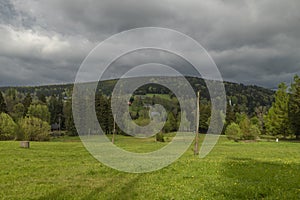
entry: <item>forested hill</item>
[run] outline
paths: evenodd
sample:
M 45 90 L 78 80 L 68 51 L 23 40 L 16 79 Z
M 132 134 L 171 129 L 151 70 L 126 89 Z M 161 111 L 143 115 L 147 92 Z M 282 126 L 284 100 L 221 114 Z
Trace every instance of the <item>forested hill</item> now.
M 270 107 L 274 99 L 274 91 L 265 88 L 252 85 L 248 85 L 240 84 L 229 82 L 224 82 L 226 92 L 228 100 L 232 105 L 239 105 L 239 110 L 249 113 L 253 113 L 254 109 L 260 106 L 266 107 Z M 11 89 L 15 89 L 21 94 L 34 94 L 38 97 L 40 96 L 44 96 L 48 97 L 53 95 L 58 96 L 66 97 L 71 94 L 73 84 L 65 84 L 61 85 L 53 85 L 37 86 L 15 87 L 0 87 L 0 91 L 4 93 Z M 134 94 L 171 94 L 171 92 L 165 87 L 154 84 L 150 84 L 142 87 L 137 90 Z M 202 100 L 209 100 L 209 94 L 204 80 L 199 78 L 191 77 L 187 77 L 187 79 L 191 84 L 195 91 L 201 90 L 201 96 Z M 98 86 L 103 94 L 109 96 L 111 93 L 117 81 L 118 80 L 109 80 L 100 82 Z

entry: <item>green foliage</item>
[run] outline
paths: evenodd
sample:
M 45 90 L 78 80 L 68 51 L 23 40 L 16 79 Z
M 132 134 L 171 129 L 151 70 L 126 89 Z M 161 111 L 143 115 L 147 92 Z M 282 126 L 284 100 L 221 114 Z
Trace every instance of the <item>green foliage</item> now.
M 289 113 L 288 115 L 292 131 L 296 136 L 299 140 L 300 138 L 300 77 L 297 75 L 296 75 L 290 89 L 290 98 L 289 109 Z
M 156 141 L 161 142 L 165 142 L 164 136 L 162 132 L 160 132 L 156 134 Z
M 289 128 L 288 110 L 289 102 L 289 96 L 287 93 L 287 87 L 284 83 L 280 83 L 279 86 L 278 90 L 275 95 L 275 101 L 269 111 L 265 118 L 265 122 L 266 130 L 267 134 L 274 135 L 282 134 L 286 136 L 290 133 Z
M 267 111 L 267 107 L 265 106 L 259 106 L 255 108 L 255 115 L 259 121 L 258 126 L 262 134 L 265 134 L 265 123 L 264 116 L 266 115 Z
M 254 140 L 258 138 L 261 133 L 261 132 L 258 126 L 254 124 L 253 123 L 250 127 L 249 135 L 244 135 L 244 138 L 250 140 Z
M 20 127 L 23 132 L 25 141 L 26 140 L 35 141 L 46 141 L 50 139 L 50 126 L 47 122 L 43 121 L 39 118 L 33 117 L 34 116 L 31 116 L 27 117 L 23 118 L 25 119 L 20 120 Z
M 50 113 L 47 106 L 46 105 L 38 104 L 32 104 L 28 109 L 28 116 L 35 117 L 40 119 L 45 122 L 50 123 Z
M 236 121 L 236 115 L 235 117 L 234 107 L 228 103 L 227 105 L 226 116 L 226 124 L 231 124 L 231 123 Z
M 63 114 L 63 103 L 61 98 L 57 98 L 56 96 L 52 95 L 49 100 L 48 109 L 49 107 L 50 117 L 50 124 L 55 124 L 55 123 L 59 124 L 60 123 L 62 127 L 64 121 Z
M 255 116 L 250 119 L 251 124 L 259 126 L 260 122 L 258 118 L 258 117 Z
M 177 129 L 177 123 L 175 118 L 172 112 L 171 111 L 168 115 L 167 120 L 164 126 L 163 131 L 166 133 L 170 132 L 178 130 Z
M 104 134 L 109 134 L 113 132 L 113 122 L 114 122 L 111 108 L 110 103 L 111 105 L 111 100 L 108 98 L 100 94 L 96 94 L 95 102 L 96 112 L 97 118 L 103 131 L 106 133 Z
M 19 95 L 18 91 L 14 88 L 10 88 L 5 91 L 5 99 L 7 107 L 7 109 L 8 113 L 12 113 L 13 111 L 14 104 L 15 106 L 19 101 Z
M 225 134 L 228 138 L 236 141 L 244 139 L 245 140 L 254 140 L 258 138 L 261 133 L 257 124 L 257 120 L 254 118 L 253 117 L 251 121 L 246 115 L 239 115 L 240 121 L 239 125 L 233 122 L 226 128 Z
M 47 103 L 46 96 L 45 95 L 41 93 L 42 94 L 39 94 L 37 95 L 38 99 L 41 103 L 46 104 Z
M 25 110 L 25 108 L 23 104 L 21 103 L 16 104 L 13 108 L 13 113 L 12 111 L 11 115 L 15 121 L 17 121 L 22 118 L 23 118 Z
M 78 135 L 74 122 L 72 111 L 72 105 L 71 100 L 67 100 L 64 105 L 63 110 L 63 114 L 65 121 L 65 127 L 67 131 L 67 134 L 70 136 L 74 136 Z
M 4 112 L 5 114 L 7 111 L 7 106 L 3 96 L 2 92 L 0 92 L 0 113 Z
M 15 138 L 16 136 L 17 125 L 9 115 L 5 113 L 0 113 L 0 140 L 10 140 Z
M 24 106 L 24 110 L 25 108 L 24 112 L 24 116 L 27 114 L 29 106 L 30 106 L 32 102 L 32 98 L 30 94 L 31 93 L 27 93 L 26 97 L 24 98 L 22 102 Z
M 238 124 L 237 124 L 233 122 L 231 124 L 227 126 L 225 133 L 225 135 L 226 135 L 228 139 L 232 140 L 237 141 L 241 138 L 242 134 L 241 130 Z
M 211 105 L 207 103 L 206 104 L 202 103 L 200 103 L 200 112 L 199 123 L 199 127 L 201 132 L 207 132 L 208 128 L 208 123 L 211 113 Z
M 248 137 L 252 134 L 250 133 L 251 123 L 248 117 L 243 118 L 240 122 L 239 125 L 239 126 L 243 135 L 242 138 L 244 139 L 248 139 Z
M 242 139 L 249 140 L 254 140 L 258 138 L 258 137 L 261 133 L 257 125 L 252 123 L 254 121 L 256 124 L 256 121 L 255 120 L 250 121 L 248 117 L 245 117 L 240 123 L 239 125 L 242 133 Z
M 239 124 L 245 119 L 249 117 L 244 113 L 236 113 L 236 123 Z

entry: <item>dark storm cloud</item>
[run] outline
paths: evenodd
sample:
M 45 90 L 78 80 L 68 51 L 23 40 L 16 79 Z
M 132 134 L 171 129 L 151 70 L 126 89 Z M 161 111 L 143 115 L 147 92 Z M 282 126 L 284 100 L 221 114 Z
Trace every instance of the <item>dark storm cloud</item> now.
M 100 42 L 115 33 L 133 28 L 149 26 L 156 26 L 174 29 L 182 32 L 195 39 L 206 48 L 218 66 L 224 79 L 236 82 L 242 82 L 248 84 L 256 84 L 271 88 L 275 87 L 281 81 L 289 82 L 295 73 L 300 74 L 300 14 L 298 10 L 300 6 L 300 0 L 262 0 L 252 1 L 234 0 L 224 1 L 218 0 L 206 1 L 188 0 L 184 1 L 168 0 L 155 0 L 151 1 L 131 0 L 126 1 L 120 0 L 81 1 L 77 0 L 43 0 L 39 1 L 7 0 L 1 0 L 0 5 L 0 85 L 11 85 L 60 83 L 73 81 L 78 67 L 88 52 Z

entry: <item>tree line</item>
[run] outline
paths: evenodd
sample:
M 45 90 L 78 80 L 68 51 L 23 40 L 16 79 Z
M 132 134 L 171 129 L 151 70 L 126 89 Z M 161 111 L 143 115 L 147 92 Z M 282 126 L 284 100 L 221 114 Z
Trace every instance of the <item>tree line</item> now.
M 255 109 L 256 116 L 250 118 L 244 113 L 230 116 L 228 115 L 232 115 L 228 113 L 226 122 L 228 125 L 225 132 L 228 138 L 235 140 L 248 139 L 256 139 L 259 135 L 263 134 L 286 138 L 289 137 L 293 138 L 300 139 L 300 77 L 297 75 L 295 75 L 292 83 L 289 89 L 285 83 L 281 83 L 278 85 L 278 89 L 275 94 L 275 99 L 271 106 L 268 110 L 262 107 L 259 107 Z M 231 108 L 226 111 L 229 113 Z
M 299 115 L 300 89 L 299 77 L 295 76 L 294 81 L 289 89 L 284 83 L 280 84 L 275 94 L 270 90 L 255 86 L 247 86 L 239 84 L 225 82 L 225 86 L 227 97 L 227 109 L 226 113 L 220 112 L 220 118 L 224 120 L 225 124 L 223 134 L 227 134 L 229 138 L 236 140 L 245 139 L 256 139 L 260 134 L 281 135 L 285 137 L 296 135 L 299 138 Z M 51 130 L 53 135 L 66 134 L 72 136 L 78 135 L 73 121 L 72 108 L 72 85 L 66 85 L 64 86 L 47 86 L 12 88 L 2 88 L 0 94 L 0 140 L 16 139 L 37 140 L 49 140 Z M 136 124 L 143 126 L 150 122 L 149 107 L 155 104 L 163 105 L 168 113 L 165 117 L 166 122 L 164 127 L 162 133 L 177 131 L 182 118 L 186 119 L 185 126 L 190 127 L 195 126 L 195 122 L 190 119 L 190 114 L 181 112 L 179 103 L 176 97 L 168 88 L 155 84 L 149 84 L 142 87 L 138 88 L 129 100 L 129 109 L 131 117 Z M 116 82 L 115 80 L 112 80 L 99 83 L 95 101 L 96 113 L 102 130 L 107 134 L 113 133 L 114 121 L 111 109 L 111 92 Z M 200 91 L 200 106 L 199 131 L 203 133 L 207 131 L 211 119 L 211 103 L 209 99 L 209 95 L 204 80 L 190 77 L 188 79 L 195 91 Z M 117 134 L 126 134 L 116 125 L 116 130 Z

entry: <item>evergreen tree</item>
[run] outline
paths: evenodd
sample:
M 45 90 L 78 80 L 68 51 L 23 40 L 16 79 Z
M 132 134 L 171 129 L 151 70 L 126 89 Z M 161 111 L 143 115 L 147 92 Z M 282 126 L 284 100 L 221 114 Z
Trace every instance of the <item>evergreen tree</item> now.
M 236 117 L 234 112 L 234 108 L 231 104 L 230 106 L 230 103 L 227 103 L 226 116 L 226 122 L 225 126 L 230 125 L 228 124 L 232 124 L 231 123 L 236 121 Z
M 48 106 L 50 114 L 50 124 L 60 123 L 61 126 L 62 124 L 63 118 L 62 120 L 63 112 L 63 103 L 61 98 L 57 98 L 56 96 L 52 95 L 49 100 L 49 104 Z
M 1 112 L 7 113 L 7 106 L 5 100 L 4 100 L 2 92 L 0 92 L 0 113 L 3 113 Z
M 297 74 L 296 76 L 295 74 L 294 81 L 291 86 L 290 91 L 289 113 L 289 119 L 291 127 L 292 132 L 295 134 L 297 139 L 300 139 L 300 78 Z
M 113 119 L 111 111 L 109 104 L 109 100 L 102 95 L 100 94 L 96 94 L 95 101 L 96 114 L 101 128 L 105 134 L 108 134 L 112 132 L 113 126 Z
M 72 136 L 76 136 L 78 135 L 74 122 L 74 120 L 72 112 L 72 102 L 69 98 L 65 103 L 63 109 L 63 117 L 65 121 L 65 127 L 68 134 L 68 135 Z
M 208 122 L 210 118 L 211 114 L 211 108 L 210 104 L 208 104 L 200 103 L 200 109 L 199 126 L 200 132 L 207 132 L 208 128 Z
M 42 103 L 46 104 L 47 103 L 46 96 L 43 94 L 39 94 L 38 96 L 38 100 Z
M 24 107 L 24 116 L 27 114 L 29 106 L 30 106 L 32 102 L 32 98 L 30 94 L 31 93 L 27 93 L 27 94 L 22 103 L 23 103 Z
M 259 106 L 255 108 L 255 113 L 259 121 L 259 125 L 258 123 L 259 128 L 263 135 L 265 132 L 265 124 L 264 117 L 267 112 L 267 107 L 265 106 Z
M 7 111 L 9 114 L 13 112 L 13 108 L 18 102 L 17 94 L 18 94 L 17 90 L 13 88 L 12 88 L 5 90 L 5 98 L 7 109 Z
M 286 137 L 289 133 L 289 128 L 288 124 L 289 124 L 288 114 L 289 96 L 287 93 L 287 87 L 285 83 L 280 83 L 278 87 L 278 89 L 275 95 L 275 101 L 269 111 L 265 118 L 266 133 L 274 135 L 282 134 Z
M 177 125 L 176 120 L 174 116 L 173 112 L 171 112 L 168 114 L 168 118 L 166 123 L 169 123 L 170 125 L 171 130 L 169 131 L 176 131 L 177 129 Z

